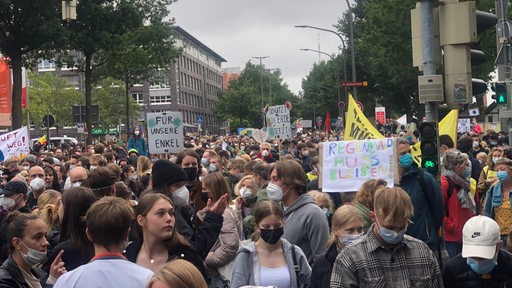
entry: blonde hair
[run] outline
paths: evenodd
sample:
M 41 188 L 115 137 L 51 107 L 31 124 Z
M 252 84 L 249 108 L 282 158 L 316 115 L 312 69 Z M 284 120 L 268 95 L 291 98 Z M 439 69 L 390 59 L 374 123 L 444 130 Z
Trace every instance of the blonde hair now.
M 356 207 L 349 204 L 340 207 L 336 210 L 332 217 L 331 234 L 329 238 L 327 244 L 327 248 L 334 244 L 338 242 L 338 238 L 334 233 L 335 228 L 338 229 L 354 221 L 358 220 L 362 222 L 362 218 L 358 211 Z
M 257 189 L 257 185 L 256 183 L 253 175 L 247 175 L 243 177 L 237 182 L 237 183 L 234 188 L 234 194 L 237 196 L 241 196 L 240 193 L 241 186 L 243 185 L 244 181 L 249 180 L 251 180 L 253 183 L 253 190 L 252 188 L 253 195 L 260 189 Z
M 145 176 L 149 171 L 151 167 L 151 160 L 147 157 L 143 156 L 139 156 L 137 160 L 137 166 L 136 164 L 137 169 L 137 173 L 139 181 L 141 180 L 141 178 Z
M 318 199 L 326 199 L 328 204 L 328 208 L 327 206 L 329 212 L 332 213 L 334 208 L 334 203 L 332 199 L 328 193 L 319 191 L 317 190 L 313 190 L 308 192 L 308 194 L 312 196 L 316 203 L 317 198 Z
M 414 209 L 410 198 L 408 194 L 402 189 L 398 187 L 384 187 L 375 191 L 374 202 L 374 211 L 378 216 L 384 217 L 383 221 L 390 223 L 399 223 L 405 219 L 409 219 L 413 214 Z
M 62 197 L 61 193 L 55 190 L 50 189 L 45 191 L 38 197 L 37 206 L 38 208 L 33 211 L 32 213 L 39 216 L 43 220 L 48 231 L 52 229 L 53 225 L 59 222 L 58 211 L 60 205 L 60 198 Z M 51 204 L 57 199 L 59 199 L 59 202 L 56 204 Z
M 177 259 L 167 263 L 156 272 L 153 276 L 149 282 L 147 287 L 151 288 L 156 281 L 159 280 L 165 283 L 168 287 L 179 288 L 187 288 L 191 287 L 198 288 L 206 288 L 208 287 L 201 273 L 194 265 L 187 261 L 181 259 Z

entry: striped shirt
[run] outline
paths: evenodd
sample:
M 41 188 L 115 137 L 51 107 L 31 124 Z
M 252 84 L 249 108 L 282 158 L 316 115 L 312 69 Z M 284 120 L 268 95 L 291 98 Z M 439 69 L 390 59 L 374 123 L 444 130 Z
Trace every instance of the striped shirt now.
M 425 243 L 415 238 L 405 235 L 403 241 L 391 248 L 387 248 L 381 245 L 373 233 L 374 225 L 372 225 L 367 234 L 358 241 L 348 246 L 339 253 L 335 262 L 331 277 L 330 288 L 347 287 L 392 287 L 396 288 L 415 287 L 443 287 L 443 282 L 438 263 L 436 257 Z

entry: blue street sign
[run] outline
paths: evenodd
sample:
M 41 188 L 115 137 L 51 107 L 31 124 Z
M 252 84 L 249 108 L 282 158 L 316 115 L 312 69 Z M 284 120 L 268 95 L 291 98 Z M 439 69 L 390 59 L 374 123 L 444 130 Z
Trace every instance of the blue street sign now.
M 197 115 L 196 118 L 196 122 L 198 123 L 202 123 L 203 121 L 203 116 L 201 115 Z

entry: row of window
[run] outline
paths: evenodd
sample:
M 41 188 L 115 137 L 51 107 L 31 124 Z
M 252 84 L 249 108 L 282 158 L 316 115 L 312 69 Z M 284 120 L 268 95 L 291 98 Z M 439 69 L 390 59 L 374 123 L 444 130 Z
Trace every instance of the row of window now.
M 160 95 L 156 96 L 150 96 L 149 99 L 150 104 L 170 104 L 172 103 L 172 99 L 171 95 Z M 136 104 L 143 105 L 144 103 L 144 94 L 140 92 L 138 93 L 132 93 L 131 95 Z
M 182 55 L 178 60 L 178 64 L 179 66 L 196 74 L 202 75 L 207 79 L 218 83 L 222 82 L 222 75 L 221 75 L 217 72 L 203 65 L 197 61 L 193 61 L 195 60 L 189 58 L 184 55 Z

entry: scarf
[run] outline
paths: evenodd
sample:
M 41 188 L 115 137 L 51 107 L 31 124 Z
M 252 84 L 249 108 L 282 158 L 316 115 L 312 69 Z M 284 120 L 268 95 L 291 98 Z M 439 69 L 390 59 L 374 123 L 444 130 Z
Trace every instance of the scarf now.
M 476 204 L 474 198 L 472 197 L 469 185 L 469 181 L 462 178 L 458 175 L 452 170 L 446 170 L 442 172 L 449 182 L 450 182 L 455 186 L 459 188 L 458 191 L 457 196 L 462 208 L 466 208 L 470 209 L 471 213 L 474 214 L 476 213 Z

